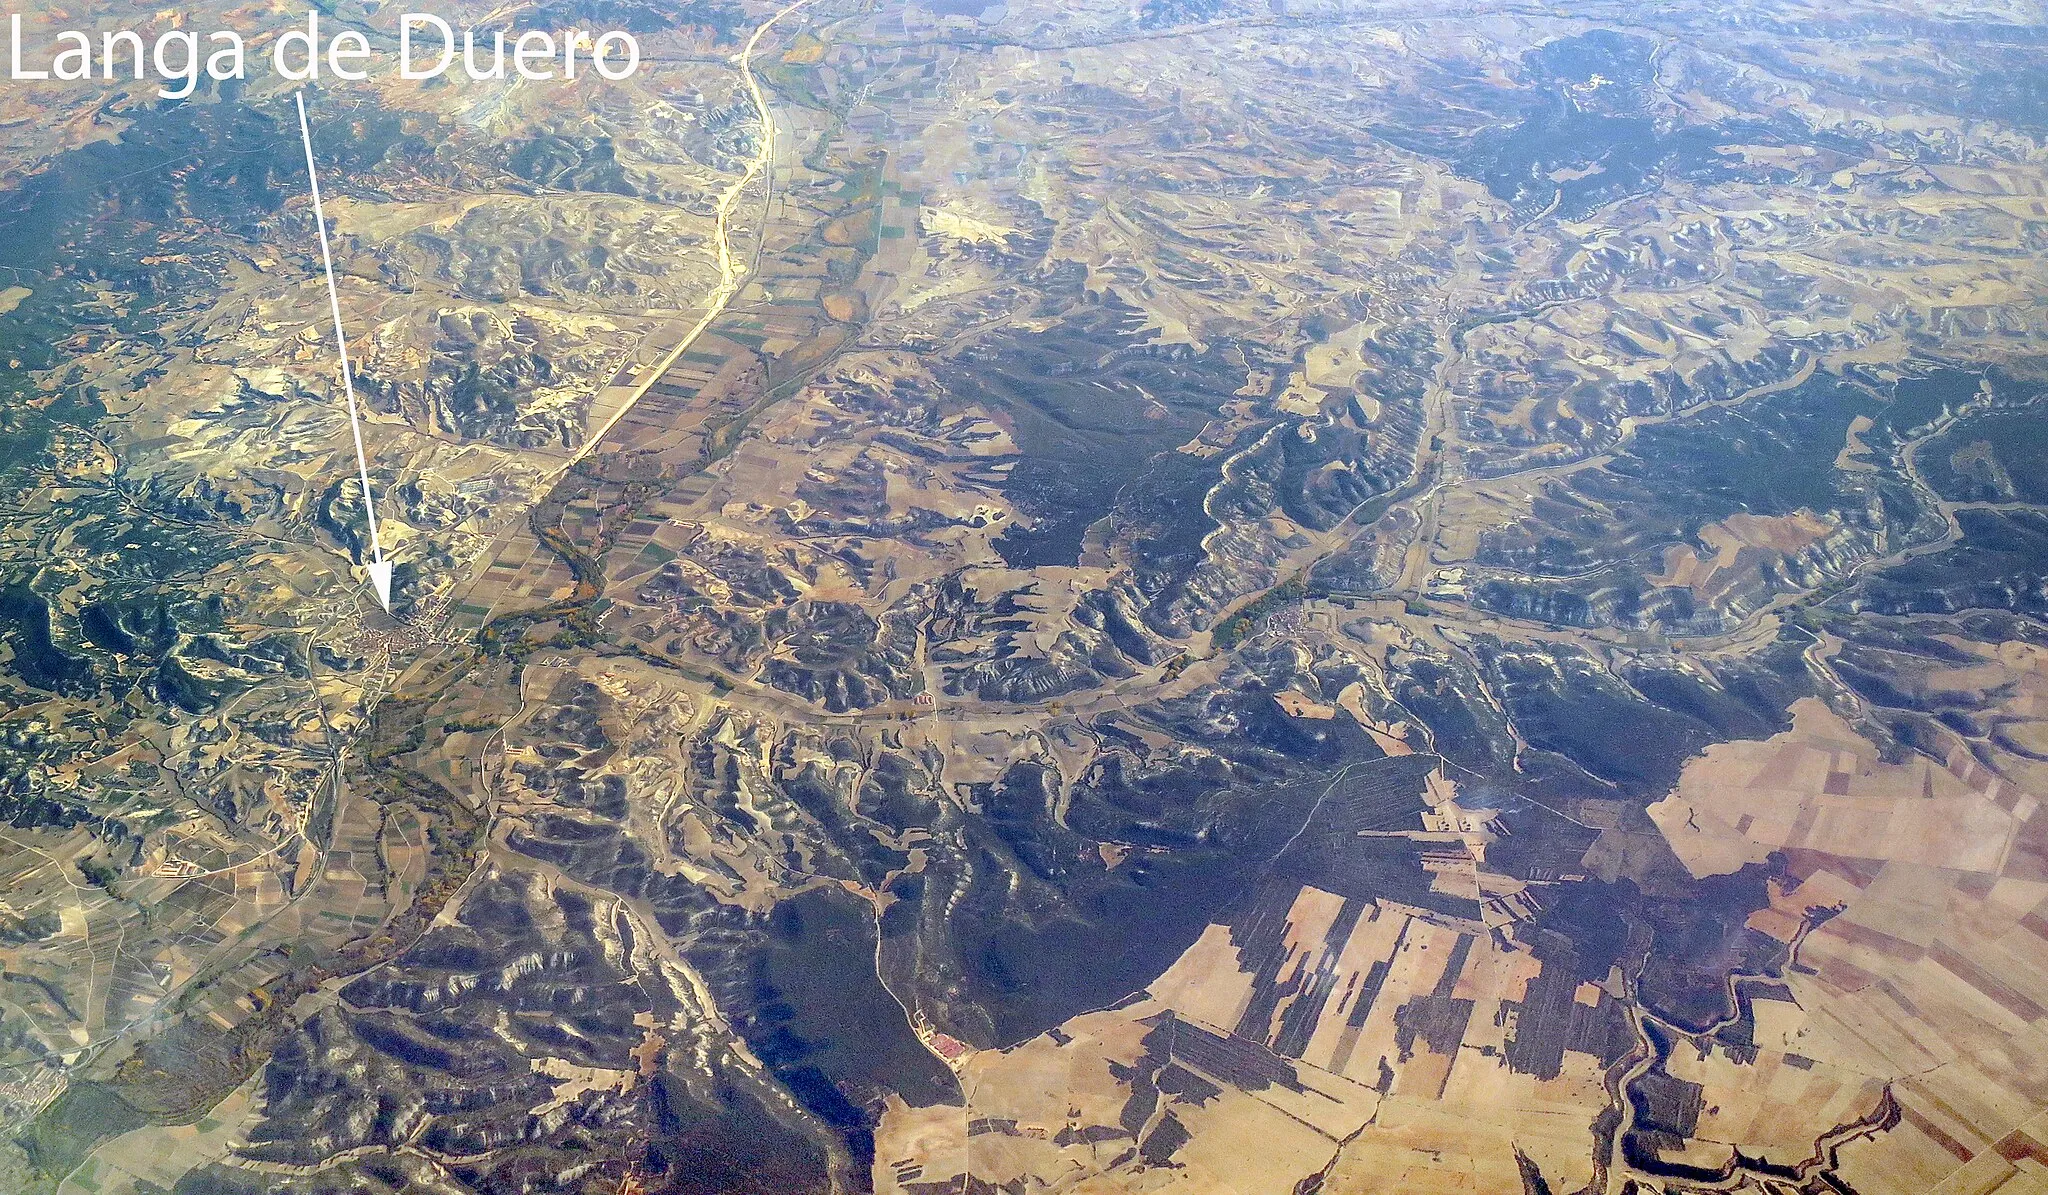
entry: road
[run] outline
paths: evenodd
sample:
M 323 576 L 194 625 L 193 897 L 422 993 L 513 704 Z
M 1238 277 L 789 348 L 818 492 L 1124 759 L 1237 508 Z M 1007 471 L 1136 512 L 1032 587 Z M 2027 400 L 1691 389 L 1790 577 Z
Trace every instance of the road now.
M 751 276 L 740 268 L 732 247 L 731 219 L 742 197 L 757 179 L 767 176 L 768 193 L 763 199 L 764 214 L 772 200 L 776 124 L 765 93 L 751 65 L 763 37 L 780 21 L 814 1 L 794 0 L 756 27 L 735 60 L 762 128 L 754 156 L 740 176 L 725 189 L 717 202 L 714 238 L 721 280 L 706 301 L 705 313 L 656 366 L 646 372 L 628 397 L 551 476 L 560 477 L 603 442 L 614 426 L 656 385 L 724 312 Z

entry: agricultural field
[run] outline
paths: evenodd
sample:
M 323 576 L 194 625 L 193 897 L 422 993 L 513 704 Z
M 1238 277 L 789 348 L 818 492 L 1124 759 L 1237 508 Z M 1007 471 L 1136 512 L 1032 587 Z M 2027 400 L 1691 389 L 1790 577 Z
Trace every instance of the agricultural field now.
M 123 78 L 0 87 L 0 1190 L 36 1195 L 843 1195 L 1450 1195 L 2018 1195 L 2048 1191 L 2048 226 L 2048 13 L 2024 3 L 1221 0 L 709 0 L 486 6 L 437 9 L 458 28 L 630 30 L 643 54 L 630 75 L 486 86 L 385 74 L 313 85 L 302 146 L 291 81 L 263 72 L 171 101 Z M 270 2 L 137 13 L 87 0 L 26 27 L 264 28 L 295 14 Z M 340 0 L 321 19 L 390 48 L 397 10 Z

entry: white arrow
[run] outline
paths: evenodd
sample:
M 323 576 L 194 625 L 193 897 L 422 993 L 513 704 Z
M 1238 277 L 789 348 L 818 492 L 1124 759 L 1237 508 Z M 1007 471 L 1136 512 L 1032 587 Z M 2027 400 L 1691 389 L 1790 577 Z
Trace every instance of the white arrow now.
M 385 560 L 379 535 L 356 396 L 353 390 L 352 376 L 327 230 L 320 192 L 303 91 L 294 93 L 301 130 L 335 335 L 362 490 L 373 562 L 368 566 L 368 573 L 381 606 L 389 613 L 391 608 L 392 564 Z

